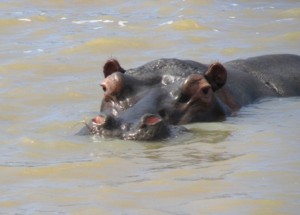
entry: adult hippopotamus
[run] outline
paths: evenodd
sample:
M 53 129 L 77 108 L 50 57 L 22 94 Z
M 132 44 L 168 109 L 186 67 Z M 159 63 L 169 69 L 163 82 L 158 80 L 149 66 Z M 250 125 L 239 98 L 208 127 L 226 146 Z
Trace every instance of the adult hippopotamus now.
M 108 60 L 103 67 L 104 79 L 101 84 L 104 94 L 99 115 L 93 119 L 86 127 L 88 132 L 106 137 L 117 137 L 123 139 L 150 140 L 168 137 L 175 125 L 183 125 L 188 123 L 218 121 L 223 120 L 229 115 L 238 110 L 243 106 L 263 97 L 294 96 L 300 96 L 300 56 L 285 54 L 278 55 L 268 55 L 233 61 L 222 64 L 218 62 L 208 65 L 189 60 L 169 59 L 163 59 L 155 60 L 139 67 L 127 70 L 122 68 L 119 62 L 115 59 Z

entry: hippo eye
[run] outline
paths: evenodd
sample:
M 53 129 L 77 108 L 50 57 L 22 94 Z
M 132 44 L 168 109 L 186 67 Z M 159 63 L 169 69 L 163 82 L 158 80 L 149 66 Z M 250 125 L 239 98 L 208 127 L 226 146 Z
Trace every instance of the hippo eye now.
M 181 94 L 178 99 L 178 102 L 181 103 L 187 103 L 190 99 L 190 97 L 184 94 Z
M 103 82 L 100 85 L 105 93 L 105 96 L 118 96 L 120 95 L 123 88 L 124 82 L 124 78 L 122 73 L 118 72 L 114 73 L 105 78 Z
M 106 92 L 107 89 L 105 85 L 101 84 L 101 86 L 104 92 Z
M 201 89 L 204 95 L 207 95 L 210 89 L 210 86 L 206 86 Z

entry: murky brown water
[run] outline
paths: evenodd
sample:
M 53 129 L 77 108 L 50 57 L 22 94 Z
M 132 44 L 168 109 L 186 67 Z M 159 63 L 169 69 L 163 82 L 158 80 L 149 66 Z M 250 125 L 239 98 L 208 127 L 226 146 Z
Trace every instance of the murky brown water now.
M 227 214 L 298 214 L 300 207 L 300 98 L 268 99 L 242 109 L 237 116 L 220 123 L 195 124 L 190 126 L 192 133 L 175 139 L 156 143 L 147 143 L 74 136 L 75 132 L 81 127 L 80 121 L 91 117 L 98 113 L 102 93 L 98 85 L 102 79 L 101 66 L 110 57 L 117 57 L 125 68 L 138 66 L 150 60 L 165 57 L 191 59 L 207 63 L 217 60 L 223 62 L 233 59 L 271 53 L 289 53 L 300 54 L 300 1 L 210 1 L 206 0 L 188 1 L 105 1 L 43 1 L 0 1 L 0 48 L 0 111 L 0 214 Z

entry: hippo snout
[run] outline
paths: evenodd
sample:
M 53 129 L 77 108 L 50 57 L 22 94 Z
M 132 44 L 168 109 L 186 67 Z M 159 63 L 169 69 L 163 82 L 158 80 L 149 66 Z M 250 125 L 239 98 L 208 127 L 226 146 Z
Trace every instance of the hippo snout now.
M 115 129 L 113 128 L 117 126 L 117 123 L 113 116 L 107 115 L 109 116 L 102 114 L 100 115 L 99 115 L 92 119 L 92 124 L 97 127 L 99 128 L 110 129 Z
M 120 136 L 120 129 L 118 128 L 119 126 L 117 120 L 113 117 L 109 115 L 101 114 L 99 114 L 99 115 L 92 119 L 90 123 L 88 124 L 86 124 L 86 126 L 90 134 L 95 134 L 106 137 L 111 137 Z
M 124 132 L 123 137 L 123 139 L 128 140 L 153 140 L 160 139 L 168 137 L 170 132 L 169 127 L 168 127 L 160 116 L 152 114 L 145 114 L 140 120 L 140 122 L 135 126 L 131 127 L 131 128 L 128 132 Z
M 167 125 L 160 116 L 153 114 L 147 114 L 143 115 L 140 119 L 135 122 L 126 122 L 124 119 L 120 118 L 119 119 L 110 115 L 100 114 L 92 119 L 90 123 L 86 125 L 90 134 L 98 135 L 104 137 L 118 137 L 125 140 L 153 140 L 162 139 L 168 137 L 170 132 Z

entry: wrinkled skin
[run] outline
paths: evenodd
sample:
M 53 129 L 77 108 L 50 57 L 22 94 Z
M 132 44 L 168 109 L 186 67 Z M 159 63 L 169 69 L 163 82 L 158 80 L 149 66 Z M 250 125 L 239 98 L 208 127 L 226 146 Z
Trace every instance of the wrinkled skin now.
M 105 78 L 101 84 L 104 94 L 99 116 L 95 117 L 86 127 L 86 132 L 106 137 L 117 137 L 122 139 L 145 140 L 152 140 L 166 138 L 176 131 L 181 131 L 181 127 L 175 126 L 196 122 L 207 122 L 224 120 L 229 115 L 238 110 L 243 106 L 263 97 L 280 96 L 300 96 L 300 57 L 293 55 L 267 55 L 243 60 L 231 61 L 223 64 L 217 63 L 207 65 L 188 60 L 168 59 L 161 59 L 150 62 L 140 67 L 133 69 L 126 70 L 122 68 L 117 60 L 113 59 L 107 61 L 104 66 L 103 71 Z

